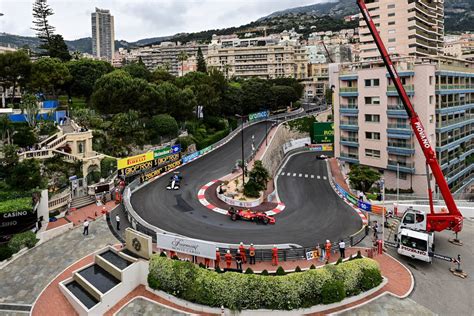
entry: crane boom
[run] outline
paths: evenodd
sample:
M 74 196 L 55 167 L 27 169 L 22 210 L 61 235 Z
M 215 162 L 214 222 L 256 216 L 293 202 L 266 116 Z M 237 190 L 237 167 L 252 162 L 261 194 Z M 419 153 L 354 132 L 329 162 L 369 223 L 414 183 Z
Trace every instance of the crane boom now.
M 449 213 L 434 213 L 432 206 L 431 213 L 427 215 L 427 231 L 440 231 L 448 229 L 458 232 L 462 230 L 463 217 L 457 207 L 441 168 L 437 161 L 436 154 L 431 145 L 422 123 L 411 102 L 403 86 L 399 76 L 383 43 L 381 38 L 371 17 L 364 0 L 356 0 L 357 4 L 368 27 L 396 89 L 400 98 L 409 117 L 411 126 L 426 158 L 426 162 L 429 166 L 445 202 Z M 432 193 L 430 189 L 429 194 L 431 198 Z M 431 206 L 432 202 L 430 198 Z

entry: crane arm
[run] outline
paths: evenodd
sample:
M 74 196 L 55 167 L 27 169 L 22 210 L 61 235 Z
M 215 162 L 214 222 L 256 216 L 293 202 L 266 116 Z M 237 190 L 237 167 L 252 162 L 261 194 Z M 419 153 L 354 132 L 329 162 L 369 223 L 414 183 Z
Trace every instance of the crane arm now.
M 437 161 L 436 154 L 431 145 L 422 123 L 411 102 L 403 86 L 399 76 L 383 43 L 364 1 L 365 0 L 356 0 L 357 4 L 368 27 L 385 65 L 394 84 L 400 98 L 409 117 L 411 126 L 426 158 L 426 162 L 429 166 L 446 204 L 449 214 L 438 214 L 432 213 L 427 216 L 428 221 L 427 226 L 427 231 L 441 231 L 445 229 L 451 229 L 456 232 L 461 231 L 462 227 L 463 217 L 457 207 L 446 180 L 443 174 L 440 166 Z

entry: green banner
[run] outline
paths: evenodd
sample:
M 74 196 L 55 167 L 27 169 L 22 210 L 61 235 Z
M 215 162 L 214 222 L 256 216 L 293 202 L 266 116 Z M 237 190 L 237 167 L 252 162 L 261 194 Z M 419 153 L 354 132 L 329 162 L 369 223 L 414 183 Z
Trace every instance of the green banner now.
M 312 143 L 315 144 L 319 144 L 334 143 L 334 123 L 332 122 L 314 122 L 310 133 Z

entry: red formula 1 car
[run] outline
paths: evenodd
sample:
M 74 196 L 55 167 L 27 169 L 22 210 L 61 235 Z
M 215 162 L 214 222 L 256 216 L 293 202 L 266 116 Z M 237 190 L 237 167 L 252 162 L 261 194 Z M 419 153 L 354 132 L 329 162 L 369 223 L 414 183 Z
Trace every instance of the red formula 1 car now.
M 262 223 L 266 225 L 269 224 L 275 224 L 275 218 L 272 217 L 262 212 L 258 212 L 247 209 L 245 210 L 237 210 L 232 207 L 228 210 L 228 214 L 233 222 L 239 219 L 249 221 L 253 221 L 258 223 Z

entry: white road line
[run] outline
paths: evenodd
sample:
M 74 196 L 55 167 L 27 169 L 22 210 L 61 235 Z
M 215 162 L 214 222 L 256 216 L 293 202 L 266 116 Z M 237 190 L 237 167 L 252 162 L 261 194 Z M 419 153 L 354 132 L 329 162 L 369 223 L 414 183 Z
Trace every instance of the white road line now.
M 293 177 L 297 176 L 296 175 L 296 173 L 293 173 Z
M 285 172 L 281 172 L 281 174 L 279 175 L 284 176 L 285 174 Z
M 308 174 L 305 174 L 305 178 L 308 178 Z
M 320 179 L 320 176 L 318 174 L 317 179 Z
M 327 177 L 325 176 L 322 177 L 324 178 L 322 179 L 327 180 Z
M 302 174 L 300 172 L 299 177 L 302 177 Z
M 311 175 L 311 178 L 314 179 L 314 175 Z

